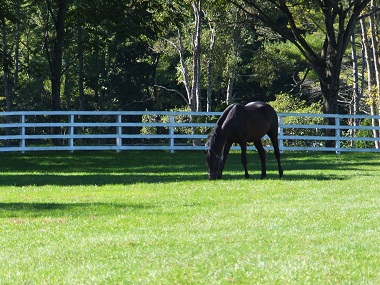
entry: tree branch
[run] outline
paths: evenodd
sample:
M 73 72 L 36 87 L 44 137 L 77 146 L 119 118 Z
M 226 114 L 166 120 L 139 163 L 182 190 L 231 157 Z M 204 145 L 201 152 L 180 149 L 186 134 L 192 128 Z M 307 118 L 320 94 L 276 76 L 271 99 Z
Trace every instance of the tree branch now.
M 307 68 L 307 69 L 302 79 L 297 83 L 295 79 L 293 77 L 294 82 L 296 83 L 290 91 L 291 92 L 292 92 L 297 88 L 301 86 L 305 81 L 307 77 L 307 76 L 311 70 L 311 68 Z
M 164 90 L 169 92 L 173 92 L 181 96 L 181 98 L 186 102 L 187 106 L 189 102 L 188 101 L 184 95 L 182 93 L 175 89 L 168 88 L 164 86 L 158 85 L 155 84 L 154 87 L 160 88 Z

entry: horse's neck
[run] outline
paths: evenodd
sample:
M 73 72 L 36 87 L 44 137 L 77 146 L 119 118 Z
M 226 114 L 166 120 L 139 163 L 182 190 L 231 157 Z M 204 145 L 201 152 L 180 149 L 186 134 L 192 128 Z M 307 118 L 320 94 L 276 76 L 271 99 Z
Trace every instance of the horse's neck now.
M 221 156 L 222 156 L 225 143 L 227 139 L 227 137 L 224 130 L 222 130 L 222 128 L 218 126 L 217 128 L 219 128 L 216 132 L 216 136 L 214 140 L 212 146 L 211 144 L 211 149 L 217 154 Z
M 214 142 L 214 143 L 211 147 L 210 149 L 216 154 L 220 156 L 222 156 L 224 145 L 224 141 L 223 143 L 221 142 Z

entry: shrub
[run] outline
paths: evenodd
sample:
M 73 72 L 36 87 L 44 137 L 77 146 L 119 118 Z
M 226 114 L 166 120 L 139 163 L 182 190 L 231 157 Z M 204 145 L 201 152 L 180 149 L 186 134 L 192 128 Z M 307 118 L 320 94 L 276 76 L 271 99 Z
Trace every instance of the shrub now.
M 355 141 L 355 147 L 358 148 L 374 148 L 375 146 L 373 141 Z M 373 134 L 371 130 L 358 130 L 355 135 L 355 137 L 373 137 Z M 360 124 L 360 126 L 372 126 L 372 124 L 371 119 L 364 119 Z
M 216 122 L 217 118 L 216 117 L 198 116 L 192 116 L 186 114 L 182 115 L 176 115 L 174 119 L 176 123 L 197 123 Z M 210 128 L 206 127 L 175 127 L 173 131 L 177 134 L 205 134 L 210 132 Z M 141 128 L 140 134 L 169 134 L 169 127 L 165 126 L 145 126 Z M 142 120 L 143 123 L 155 123 L 162 124 L 170 122 L 170 117 L 167 115 L 160 115 L 162 116 L 154 115 L 143 115 Z M 177 112 L 187 112 L 191 111 L 187 108 L 175 108 L 170 111 Z M 184 139 L 182 143 L 190 143 L 191 139 Z
M 307 101 L 292 97 L 291 95 L 285 93 L 281 93 L 276 96 L 276 100 L 270 103 L 277 112 L 282 113 L 301 113 L 322 114 L 322 105 L 315 103 L 308 103 Z M 308 125 L 323 125 L 324 119 L 320 117 L 306 117 L 291 116 L 284 118 L 283 124 L 287 124 Z M 284 131 L 284 135 L 289 136 L 324 136 L 324 129 L 312 129 L 286 128 Z M 284 146 L 308 146 L 323 145 L 324 141 L 296 140 L 289 139 L 284 141 Z

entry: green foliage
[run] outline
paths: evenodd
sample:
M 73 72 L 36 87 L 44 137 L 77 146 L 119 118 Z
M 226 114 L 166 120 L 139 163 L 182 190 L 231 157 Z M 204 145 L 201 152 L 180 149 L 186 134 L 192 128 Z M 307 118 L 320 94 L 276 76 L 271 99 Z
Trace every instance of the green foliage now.
M 374 142 L 364 141 L 355 141 L 354 143 L 356 148 L 374 148 Z M 355 133 L 355 137 L 373 137 L 373 132 L 370 130 L 359 130 Z M 371 119 L 365 119 L 359 124 L 362 126 L 372 126 L 372 124 Z
M 276 95 L 276 101 L 270 103 L 278 113 L 311 113 L 322 114 L 322 108 L 321 104 L 313 103 L 309 103 L 303 100 L 297 99 L 288 94 L 283 93 Z M 313 117 L 309 117 L 287 116 L 283 122 L 284 124 L 309 125 L 324 125 L 324 119 L 319 117 L 317 118 Z M 286 128 L 284 131 L 284 135 L 295 136 L 323 136 L 325 131 L 318 129 Z M 304 141 L 299 139 L 297 140 L 284 140 L 284 146 L 312 146 L 317 144 L 322 146 L 324 142 L 320 141 Z
M 110 110 L 127 109 L 140 109 L 139 103 L 150 100 L 151 96 L 149 87 L 153 84 L 157 55 L 153 53 L 151 47 L 157 38 L 157 31 L 158 23 L 153 21 L 151 9 L 158 9 L 159 5 L 145 1 L 135 1 L 131 3 L 119 0 L 110 2 L 82 0 L 69 1 L 67 16 L 65 20 L 65 28 L 62 64 L 61 109 L 79 109 L 80 103 L 78 81 L 80 67 L 83 73 L 84 108 L 88 110 L 106 109 Z M 7 23 L 5 38 L 8 40 L 8 45 L 14 47 L 9 57 L 11 62 L 18 61 L 17 86 L 11 85 L 14 110 L 44 110 L 50 108 L 51 94 L 50 80 L 54 46 L 56 13 L 58 9 L 56 2 L 44 1 L 16 1 L 7 4 L 10 12 L 6 17 L 15 20 Z M 11 81 L 15 83 L 16 67 L 12 66 Z M 81 53 L 83 57 L 83 67 L 79 66 L 78 58 Z
M 253 80 L 259 82 L 261 86 L 267 89 L 270 93 L 275 94 L 283 91 L 285 86 L 291 83 L 289 79 L 295 76 L 299 76 L 301 72 L 307 69 L 307 64 L 304 58 L 297 48 L 291 42 L 274 41 L 272 42 L 266 41 L 261 48 L 254 55 L 251 64 L 253 73 L 255 74 Z
M 303 77 L 303 73 L 307 70 L 309 66 L 307 63 L 305 58 L 297 47 L 292 43 L 288 41 L 282 41 L 279 40 L 275 41 L 265 41 L 261 49 L 253 56 L 252 67 L 255 74 L 255 80 L 259 81 L 261 85 L 266 87 L 280 85 L 278 83 L 285 80 L 284 78 L 288 78 L 295 75 L 301 78 Z M 323 40 L 323 36 L 318 32 L 305 35 L 305 39 L 317 54 L 321 51 Z M 273 90 L 277 92 L 282 92 L 282 85 L 279 90 Z M 316 75 L 312 71 L 311 75 Z M 313 79 L 317 79 L 315 76 Z
M 196 152 L 178 152 L 171 154 L 164 152 L 77 152 L 73 154 L 53 153 L 1 154 L 0 177 L 0 224 L 1 228 L 0 275 L 4 284 L 229 284 L 377 284 L 380 278 L 379 272 L 380 230 L 378 225 L 380 192 L 378 190 L 379 154 L 347 154 L 337 155 L 313 153 L 285 153 L 283 157 L 285 172 L 284 179 L 277 179 L 275 159 L 268 155 L 269 180 L 244 179 L 239 153 L 231 153 L 225 169 L 225 179 L 218 181 L 207 181 L 203 154 Z M 257 154 L 251 156 L 254 177 L 260 177 Z
M 163 133 L 168 134 L 170 127 L 166 126 L 160 126 L 160 124 L 166 124 L 170 123 L 170 117 L 167 115 L 143 115 L 142 122 L 145 123 L 157 124 L 159 126 L 145 126 L 141 128 L 140 133 L 143 134 L 159 134 Z M 216 122 L 216 118 L 214 117 L 209 118 L 204 116 L 177 115 L 176 115 L 173 122 L 181 124 L 191 123 L 197 123 Z M 174 134 L 204 134 L 210 132 L 211 129 L 206 127 L 174 127 Z M 169 110 L 175 112 L 190 112 L 189 108 L 177 108 Z M 187 142 L 188 142 L 188 139 L 183 139 Z
M 69 4 L 65 26 L 61 94 L 61 109 L 68 109 L 105 110 L 135 110 L 154 109 L 164 110 L 187 105 L 178 93 L 185 94 L 182 75 L 178 70 L 178 28 L 182 32 L 185 62 L 188 69 L 189 82 L 191 82 L 194 18 L 191 1 L 138 0 L 130 1 L 72 0 Z M 265 26 L 262 22 L 252 19 L 243 11 L 229 1 L 212 0 L 203 2 L 201 47 L 202 53 L 201 58 L 202 102 L 205 107 L 207 86 L 211 89 L 213 110 L 225 100 L 228 82 L 234 82 L 233 93 L 237 101 L 270 100 L 278 93 L 282 92 L 304 75 L 309 66 L 297 47 Z M 0 51 L 0 79 L 3 79 L 4 60 L 9 59 L 11 97 L 14 110 L 45 110 L 51 107 L 51 63 L 54 46 L 57 3 L 53 1 L 8 1 L 1 1 L 0 13 L 4 14 L 5 33 L 3 38 L 7 40 L 9 53 L 5 55 L 2 47 Z M 323 28 L 323 13 L 313 1 L 291 1 L 290 10 L 302 32 L 302 36 L 316 54 L 320 54 L 326 32 Z M 283 31 L 288 30 L 288 22 L 272 2 L 261 1 L 260 5 Z M 318 81 L 316 73 L 309 72 L 308 78 Z M 82 90 L 79 83 L 80 75 L 84 85 Z M 0 80 L 0 88 L 4 89 L 4 80 Z M 78 61 L 83 54 L 83 67 Z M 212 81 L 206 76 L 209 69 Z M 4 102 L 0 109 L 5 110 Z M 80 96 L 83 90 L 84 99 Z M 344 76 L 350 76 L 348 71 Z
M 168 115 L 143 115 L 142 120 L 143 123 L 166 124 L 170 123 L 170 119 Z M 164 127 L 150 126 L 144 126 L 143 128 L 142 126 L 140 133 L 143 134 L 156 134 L 158 133 L 158 129 L 162 129 L 167 135 L 169 132 L 169 127 L 165 126 Z M 191 116 L 185 115 L 178 115 L 180 116 L 175 116 L 174 122 L 179 123 L 187 123 L 191 122 Z M 181 129 L 181 133 L 186 134 L 191 133 L 191 128 L 175 128 L 175 133 L 178 133 Z M 187 112 L 191 111 L 188 109 L 190 108 L 176 108 L 169 111 Z
M 281 93 L 276 95 L 276 100 L 270 103 L 275 109 L 277 112 L 284 113 L 322 113 L 322 104 L 318 103 L 310 103 L 305 100 L 301 100 L 289 94 L 283 93 Z

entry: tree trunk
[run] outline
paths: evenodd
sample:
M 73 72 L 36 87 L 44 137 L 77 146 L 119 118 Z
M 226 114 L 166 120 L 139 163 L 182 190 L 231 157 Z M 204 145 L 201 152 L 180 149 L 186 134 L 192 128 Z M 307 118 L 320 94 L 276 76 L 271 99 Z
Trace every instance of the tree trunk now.
M 2 43 L 3 49 L 2 53 L 3 57 L 3 74 L 4 94 L 6 101 L 6 110 L 11 112 L 12 108 L 12 101 L 10 89 L 9 70 L 9 62 L 8 47 L 6 29 L 6 21 L 4 15 L 2 15 L 1 22 Z
M 213 52 L 215 41 L 215 29 L 212 25 L 210 19 L 208 19 L 210 30 L 210 39 L 209 52 L 207 62 L 207 112 L 211 112 L 212 110 L 212 64 Z
M 192 111 L 196 110 L 192 104 L 192 91 L 191 87 L 189 83 L 187 67 L 186 67 L 184 51 L 182 40 L 182 36 L 180 28 L 177 28 L 178 40 L 178 47 L 174 44 L 172 44 L 176 47 L 179 54 L 180 60 L 180 64 L 181 66 L 180 71 L 182 75 L 183 79 L 182 81 L 184 85 L 186 91 L 187 97 L 187 103 L 191 111 Z
M 207 106 L 206 108 L 207 112 L 211 112 L 212 110 L 212 83 L 211 66 L 211 62 L 212 61 L 208 60 L 207 67 Z
M 66 15 L 68 8 L 68 0 L 58 0 L 58 10 L 56 16 L 51 6 L 50 0 L 46 0 L 47 9 L 49 14 L 51 14 L 54 22 L 55 31 L 55 35 L 53 51 L 51 55 L 50 54 L 49 46 L 48 41 L 48 35 L 49 17 L 47 18 L 46 25 L 45 45 L 50 66 L 51 75 L 51 110 L 56 111 L 60 110 L 61 106 L 61 101 L 60 97 L 61 93 L 62 65 L 63 51 L 63 47 L 65 32 L 65 21 Z M 51 127 L 51 135 L 56 135 L 60 134 L 60 127 Z M 52 116 L 51 121 L 53 123 L 59 123 L 59 116 Z M 60 141 L 57 139 L 52 139 L 52 143 L 55 145 L 59 145 Z
M 369 98 L 369 100 L 371 115 L 376 115 L 377 111 L 376 110 L 376 99 L 374 95 L 373 88 L 373 83 L 375 82 L 373 74 L 374 72 L 374 66 L 372 61 L 369 40 L 367 34 L 367 28 L 366 23 L 364 18 L 363 17 L 360 21 L 361 27 L 362 40 L 367 71 L 367 91 Z M 374 139 L 379 137 L 378 131 L 374 129 L 373 130 L 373 135 Z M 372 126 L 377 126 L 378 124 L 376 119 L 372 119 Z M 376 139 L 375 144 L 375 148 L 378 149 L 379 147 L 379 143 Z
M 371 3 L 371 11 L 369 19 L 370 25 L 370 32 L 371 36 L 372 48 L 374 67 L 375 72 L 376 86 L 378 94 L 379 96 L 380 86 L 380 67 L 379 54 L 378 33 L 376 22 L 376 16 L 375 12 L 377 8 L 376 5 L 376 1 L 372 0 Z
M 71 93 L 70 95 L 71 90 L 70 89 L 71 83 L 70 76 L 67 76 L 67 75 L 63 77 L 64 81 L 63 86 L 63 97 L 65 98 L 66 104 L 66 110 L 72 110 L 71 97 Z
M 18 20 L 15 25 L 15 41 L 14 62 L 14 88 L 13 97 L 16 102 L 17 100 L 18 95 L 19 69 L 19 61 L 20 41 L 20 23 Z M 18 0 L 16 4 L 16 15 L 19 19 L 21 14 L 20 11 L 20 0 Z
M 338 109 L 338 100 L 337 102 L 338 94 L 338 90 L 334 88 L 331 88 L 331 85 L 337 83 L 332 82 L 330 83 L 328 79 L 325 80 L 327 81 L 321 80 L 320 83 L 323 96 L 323 110 L 324 114 L 336 114 Z M 335 118 L 330 117 L 326 117 L 328 118 L 325 118 L 325 124 L 328 125 L 335 125 Z M 335 130 L 333 129 L 327 129 L 326 128 L 325 133 L 327 137 L 334 137 L 335 135 Z M 327 140 L 325 144 L 327 148 L 328 147 L 334 147 L 335 145 L 335 141 L 331 140 Z
M 104 85 L 106 81 L 107 72 L 106 53 L 107 52 L 103 51 L 102 50 L 100 59 L 101 61 L 101 82 L 99 90 L 99 94 L 98 107 L 99 110 L 104 110 L 105 108 L 106 89 Z
M 6 101 L 6 111 L 11 111 L 12 109 L 12 102 L 10 90 L 9 85 L 9 65 L 8 46 L 7 42 L 6 25 L 4 14 L 2 14 L 2 18 L 0 19 L 1 23 L 2 42 L 3 50 L 2 52 L 3 56 L 3 76 L 4 94 Z M 11 129 L 9 128 L 5 128 L 6 135 L 10 135 L 11 131 Z M 10 119 L 7 115 L 6 123 L 10 123 Z M 5 145 L 9 146 L 11 142 L 7 140 Z
M 193 77 L 191 94 L 190 99 L 190 104 L 191 108 L 197 111 L 201 111 L 201 85 L 200 87 L 201 79 L 201 58 L 200 60 L 201 54 L 201 15 L 202 11 L 201 5 L 203 1 L 199 0 L 198 3 L 194 2 L 192 4 L 194 12 L 195 33 L 193 37 Z
M 361 95 L 360 91 L 359 90 L 359 71 L 358 60 L 356 44 L 356 34 L 353 34 L 351 38 L 351 44 L 352 48 L 351 52 L 352 58 L 353 80 L 352 93 L 352 103 L 351 114 L 355 115 L 359 114 L 359 102 Z M 357 119 L 355 119 L 354 122 L 354 126 L 358 125 Z M 354 130 L 355 134 L 356 130 Z
M 359 114 L 359 102 L 361 95 L 359 91 L 359 73 L 358 60 L 356 44 L 356 34 L 354 33 L 351 37 L 351 55 L 352 63 L 353 77 L 352 94 L 352 98 L 350 108 L 350 114 L 356 115 Z M 351 125 L 355 127 L 359 125 L 359 120 L 355 118 L 350 122 Z M 355 137 L 356 133 L 356 129 L 354 129 L 356 128 L 350 129 L 350 135 L 351 137 Z M 350 144 L 352 148 L 355 147 L 355 141 L 351 140 Z
M 341 67 L 341 59 L 342 55 L 338 54 L 334 48 L 330 47 L 331 48 L 326 48 L 326 63 L 324 67 L 317 70 L 318 75 L 320 82 L 322 96 L 323 102 L 323 114 L 338 114 L 338 98 L 340 82 L 340 78 L 339 78 Z M 325 133 L 327 137 L 331 137 L 335 136 L 335 129 L 326 129 Z M 329 117 L 325 119 L 325 124 L 330 125 L 335 125 L 335 118 Z M 336 142 L 332 140 L 326 140 L 326 147 L 334 147 Z
M 232 104 L 234 100 L 233 101 L 233 96 L 234 80 L 234 75 L 231 74 L 228 79 L 226 94 L 226 104 L 228 105 Z
M 84 66 L 83 45 L 83 29 L 81 25 L 78 25 L 77 30 L 78 28 L 78 81 L 79 101 L 79 110 L 84 110 Z
M 52 89 L 51 106 L 51 110 L 55 111 L 60 110 L 60 94 L 62 71 L 62 67 L 63 47 L 65 32 L 65 21 L 66 15 L 68 8 L 68 0 L 58 0 L 58 9 L 57 16 L 53 17 L 55 26 L 55 31 L 56 35 L 54 45 L 52 57 L 51 70 L 51 85 Z M 49 12 L 53 14 L 53 12 L 50 6 L 49 0 L 47 0 Z
M 376 5 L 376 1 L 372 0 L 371 0 L 370 9 L 371 11 L 369 19 L 370 27 L 370 37 L 371 37 L 370 41 L 372 44 L 372 57 L 374 70 L 374 74 L 376 86 L 376 88 L 372 88 L 374 93 L 374 99 L 376 102 L 376 108 L 378 112 L 379 110 L 380 98 L 380 67 L 379 56 L 378 47 L 379 49 L 378 41 L 377 37 L 378 37 L 376 26 L 375 12 L 377 8 Z M 379 141 L 375 143 L 379 144 Z M 380 120 L 378 123 L 380 124 Z

